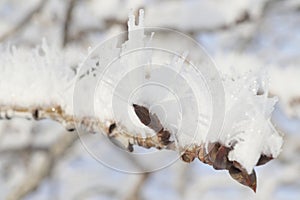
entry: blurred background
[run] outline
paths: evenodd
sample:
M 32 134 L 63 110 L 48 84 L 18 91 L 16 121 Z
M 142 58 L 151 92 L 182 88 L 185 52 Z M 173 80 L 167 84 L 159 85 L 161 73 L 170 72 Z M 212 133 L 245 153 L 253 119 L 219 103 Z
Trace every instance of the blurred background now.
M 244 68 L 267 67 L 270 77 L 270 94 L 278 96 L 280 100 L 276 107 L 272 119 L 278 130 L 284 134 L 285 142 L 281 156 L 264 166 L 257 168 L 258 186 L 256 193 L 232 180 L 225 171 L 216 171 L 198 161 L 188 164 L 179 161 L 168 167 L 154 173 L 133 175 L 119 172 L 102 165 L 86 152 L 75 133 L 65 131 L 60 124 L 47 120 L 37 122 L 20 119 L 0 121 L 0 199 L 18 200 L 69 199 L 75 200 L 116 199 L 168 199 L 172 200 L 181 199 L 257 199 L 296 200 L 300 199 L 300 0 L 294 0 L 136 0 L 25 0 L 0 0 L 0 49 L 12 45 L 31 48 L 41 44 L 44 38 L 49 44 L 58 48 L 63 52 L 73 52 L 70 67 L 76 66 L 91 48 L 110 37 L 127 30 L 127 20 L 130 9 L 136 14 L 141 7 L 145 10 L 145 25 L 171 28 L 182 32 L 197 40 L 207 50 L 218 66 L 233 66 Z

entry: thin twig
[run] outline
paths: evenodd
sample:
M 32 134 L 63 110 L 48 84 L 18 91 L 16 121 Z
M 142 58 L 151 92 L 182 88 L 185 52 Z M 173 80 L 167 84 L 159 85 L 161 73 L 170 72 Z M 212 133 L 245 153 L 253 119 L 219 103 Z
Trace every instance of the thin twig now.
M 130 192 L 124 199 L 127 200 L 140 200 L 141 198 L 141 191 L 145 183 L 148 179 L 150 175 L 150 173 L 142 173 L 144 174 L 140 174 L 136 175 L 140 178 L 136 181 L 134 188 L 133 186 L 133 190 L 131 191 Z
M 127 193 L 123 199 L 128 200 L 140 200 L 141 198 L 141 191 L 145 183 L 148 179 L 150 177 L 151 173 L 147 172 L 143 172 L 145 173 L 137 174 L 135 175 L 138 176 L 138 180 L 137 180 L 132 188 L 132 190 Z M 135 166 L 141 170 L 145 169 L 144 168 L 135 158 L 126 154 L 128 158 Z
M 77 134 L 73 134 L 63 133 L 61 137 L 59 137 L 56 141 L 48 150 L 43 156 L 41 161 L 35 164 L 30 170 L 28 174 L 20 184 L 20 185 L 10 192 L 6 198 L 6 200 L 19 200 L 21 199 L 35 190 L 46 177 L 50 174 L 53 169 L 54 165 L 65 153 L 69 148 L 75 142 L 77 138 Z
M 75 6 L 77 0 L 69 0 L 67 7 L 66 15 L 64 24 L 63 35 L 63 47 L 65 47 L 68 43 L 70 40 L 69 36 L 69 32 L 70 26 L 72 22 L 72 16 L 73 10 Z
M 105 133 L 111 140 L 115 141 L 119 141 L 120 144 L 129 151 L 133 151 L 133 145 L 137 145 L 145 148 L 149 148 L 153 147 L 159 149 L 171 149 L 175 150 L 175 146 L 169 143 L 167 145 L 164 140 L 162 140 L 161 136 L 157 135 L 146 137 L 137 136 L 127 132 L 124 127 L 117 125 L 114 121 L 109 124 L 94 117 L 90 117 L 74 118 L 73 116 L 69 115 L 59 106 L 55 106 L 35 107 L 6 106 L 0 106 L 0 119 L 22 118 L 39 120 L 48 119 L 59 122 L 61 124 L 69 131 L 75 130 L 75 127 L 80 128 L 90 133 Z
M 25 153 L 40 152 L 44 152 L 48 151 L 48 148 L 44 146 L 39 146 L 25 145 L 27 146 L 16 147 L 1 149 L 0 151 L 0 155 L 7 154 L 21 154 Z
M 212 166 L 217 170 L 228 170 L 231 177 L 240 183 L 249 187 L 255 191 L 256 189 L 256 177 L 254 169 L 250 175 L 237 161 L 229 161 L 228 158 L 229 153 L 232 149 L 232 147 L 227 147 L 218 142 L 207 144 L 207 148 L 205 144 L 191 144 L 187 147 L 178 147 L 174 145 L 174 141 L 169 140 L 172 133 L 162 127 L 159 119 L 155 114 L 150 112 L 148 108 L 136 104 L 132 104 L 138 117 L 142 123 L 155 131 L 156 135 L 149 137 L 144 137 L 130 133 L 126 129 L 122 124 L 117 124 L 116 122 L 102 121 L 94 117 L 75 118 L 65 113 L 65 112 L 60 106 L 38 107 L 33 107 L 29 108 L 19 107 L 0 106 L 0 118 L 10 119 L 13 117 L 20 117 L 39 120 L 44 119 L 51 119 L 59 122 L 70 130 L 74 130 L 76 124 L 85 131 L 92 133 L 104 133 L 114 143 L 121 147 L 126 149 L 131 152 L 134 150 L 134 144 L 145 148 L 168 149 L 181 153 L 181 159 L 186 162 L 191 163 L 196 157 L 202 162 Z M 257 164 L 258 165 L 264 164 L 273 158 L 262 154 Z M 150 123 L 152 119 L 154 123 Z

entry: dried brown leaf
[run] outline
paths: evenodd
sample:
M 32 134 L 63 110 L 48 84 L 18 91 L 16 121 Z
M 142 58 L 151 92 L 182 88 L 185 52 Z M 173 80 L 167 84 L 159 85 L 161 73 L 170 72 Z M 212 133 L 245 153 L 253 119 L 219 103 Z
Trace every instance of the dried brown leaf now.
M 215 160 L 213 164 L 214 169 L 218 170 L 229 169 L 232 165 L 232 161 L 231 163 L 228 159 L 228 154 L 230 150 L 230 149 L 224 146 L 222 146 L 218 149 Z
M 171 141 L 169 140 L 171 135 L 171 133 L 169 131 L 165 130 L 161 130 L 161 131 L 157 133 L 158 138 L 159 138 L 161 143 L 165 145 L 168 145 Z
M 263 155 L 262 154 L 257 164 L 257 166 L 263 165 L 272 160 L 274 158 L 269 156 Z
M 233 166 L 241 171 L 244 171 L 244 169 L 241 164 L 236 161 L 233 161 Z
M 138 104 L 133 104 L 134 109 L 136 114 L 142 123 L 146 126 L 148 126 L 149 125 L 151 121 L 150 114 L 149 110 L 145 107 L 137 105 Z
M 241 171 L 242 170 L 235 168 L 237 167 L 232 166 L 229 170 L 229 173 L 233 179 L 234 179 L 238 182 L 244 185 L 249 187 L 255 192 L 256 192 L 256 188 L 257 184 L 256 179 L 256 174 L 254 170 L 253 170 L 251 174 L 248 174 L 245 170 Z
M 147 126 L 156 132 L 160 143 L 163 145 L 170 145 L 172 142 L 169 140 L 171 136 L 171 133 L 167 130 L 165 130 L 160 122 L 159 118 L 156 115 L 156 114 L 150 112 L 148 108 L 135 104 L 133 104 L 134 109 L 136 114 L 142 123 L 146 126 Z
M 148 108 L 135 104 L 133 104 L 134 109 L 136 114 L 142 123 L 146 126 L 147 126 L 153 130 L 157 133 L 163 130 L 163 126 L 161 125 L 160 121 L 156 115 L 151 113 Z
M 217 155 L 219 147 L 220 149 L 220 144 L 218 143 L 212 143 L 208 145 L 208 150 L 207 154 L 208 156 L 208 160 L 213 164 L 215 162 Z

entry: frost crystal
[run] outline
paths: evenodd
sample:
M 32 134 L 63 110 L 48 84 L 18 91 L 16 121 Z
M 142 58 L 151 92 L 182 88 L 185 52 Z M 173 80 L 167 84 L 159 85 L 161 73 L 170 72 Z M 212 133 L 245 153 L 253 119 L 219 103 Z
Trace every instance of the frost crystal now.
M 25 107 L 36 106 L 41 106 L 60 105 L 69 112 L 71 111 L 72 90 L 72 86 L 75 75 L 74 69 L 71 67 L 75 67 L 79 61 L 72 50 L 64 52 L 58 48 L 50 47 L 44 39 L 42 45 L 37 47 L 34 49 L 18 48 L 14 47 L 3 50 L 0 55 L 0 81 L 0 105 L 21 106 Z

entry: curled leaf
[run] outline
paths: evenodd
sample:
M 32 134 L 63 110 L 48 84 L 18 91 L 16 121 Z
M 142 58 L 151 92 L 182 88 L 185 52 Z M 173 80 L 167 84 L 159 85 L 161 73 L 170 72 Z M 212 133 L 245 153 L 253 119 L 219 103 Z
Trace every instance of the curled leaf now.
M 164 145 L 168 145 L 172 142 L 170 141 L 171 133 L 167 130 L 165 130 L 156 114 L 150 112 L 148 108 L 135 104 L 133 104 L 134 110 L 136 114 L 142 123 L 146 126 L 150 128 L 156 132 L 158 138 L 160 143 Z
M 249 187 L 255 192 L 256 192 L 256 188 L 257 184 L 256 179 L 256 174 L 254 170 L 253 170 L 251 174 L 249 174 L 244 170 L 237 169 L 237 168 L 233 166 L 229 169 L 229 173 L 233 179 L 234 179 L 238 182 L 244 185 Z
M 231 163 L 228 159 L 228 154 L 230 150 L 230 149 L 224 146 L 220 146 L 217 152 L 215 160 L 213 164 L 214 169 L 220 170 L 225 169 L 229 169 L 232 165 L 232 161 Z
M 227 147 L 222 145 L 219 143 L 212 143 L 208 145 L 207 152 L 204 147 L 200 148 L 199 151 L 198 156 L 199 160 L 207 164 L 211 165 L 217 170 L 229 169 L 232 165 L 232 161 L 231 163 L 228 159 L 228 154 L 230 150 L 231 149 Z
M 153 130 L 158 133 L 159 132 L 163 130 L 163 126 L 161 125 L 160 121 L 156 115 L 151 113 L 148 108 L 135 104 L 133 104 L 134 110 L 136 114 L 142 123 L 146 126 L 147 126 Z
M 165 145 L 168 145 L 171 141 L 169 140 L 171 136 L 171 133 L 169 131 L 165 130 L 162 130 L 158 132 L 157 135 L 160 140 L 161 143 Z
M 272 157 L 264 155 L 261 155 L 260 159 L 258 161 L 257 166 L 263 165 L 272 160 L 274 158 Z
M 213 165 L 216 159 L 219 147 L 220 147 L 220 144 L 218 143 L 212 143 L 208 145 L 208 151 L 207 153 L 209 161 L 213 164 L 211 165 Z

